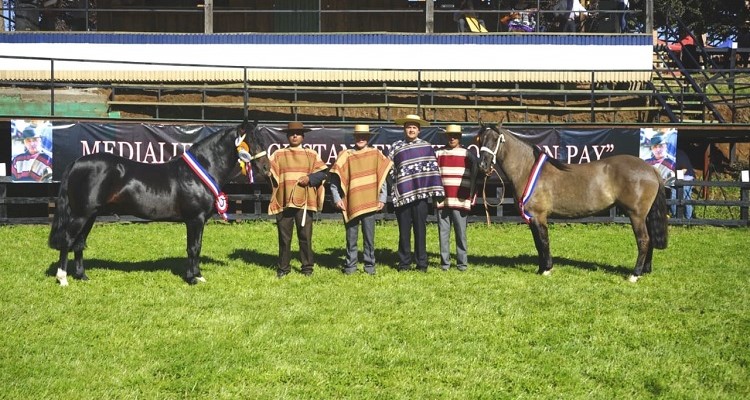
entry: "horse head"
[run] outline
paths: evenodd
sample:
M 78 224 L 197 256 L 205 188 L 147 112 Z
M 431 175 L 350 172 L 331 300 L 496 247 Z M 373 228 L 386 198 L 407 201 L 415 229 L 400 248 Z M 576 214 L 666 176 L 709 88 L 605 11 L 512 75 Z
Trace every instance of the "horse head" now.
M 498 126 L 495 124 L 488 124 L 486 125 L 480 121 L 480 129 L 475 140 L 480 147 L 479 161 L 479 167 L 485 174 L 489 175 L 492 171 L 497 161 L 498 154 L 502 145 L 505 141 L 505 137 Z
M 237 148 L 238 158 L 243 174 L 247 174 L 253 165 L 263 176 L 268 175 L 270 168 L 270 164 L 267 156 L 266 147 L 262 142 L 259 135 L 255 132 L 256 124 L 250 123 L 246 119 L 237 130 L 237 135 L 235 144 Z

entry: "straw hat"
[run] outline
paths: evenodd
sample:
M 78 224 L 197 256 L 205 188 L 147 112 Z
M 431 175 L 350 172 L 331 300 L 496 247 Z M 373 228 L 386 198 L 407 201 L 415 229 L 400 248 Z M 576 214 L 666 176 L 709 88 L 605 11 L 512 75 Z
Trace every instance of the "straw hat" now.
M 449 124 L 451 125 L 447 125 L 445 131 L 446 135 L 450 135 L 455 134 L 461 135 L 463 133 L 461 128 L 459 125 L 453 124 Z
M 288 123 L 288 125 L 286 129 L 282 129 L 283 132 L 288 133 L 294 133 L 303 134 L 312 130 L 304 127 L 303 123 L 298 121 L 293 121 Z
M 375 134 L 370 131 L 369 125 L 363 124 L 359 125 L 355 125 L 354 130 L 354 134 L 357 135 L 371 135 Z
M 421 127 L 430 125 L 428 124 L 430 123 L 422 119 L 417 115 L 413 114 L 409 114 L 402 118 L 396 119 L 395 118 L 395 123 L 399 125 L 404 125 L 407 123 L 414 123 L 420 126 Z

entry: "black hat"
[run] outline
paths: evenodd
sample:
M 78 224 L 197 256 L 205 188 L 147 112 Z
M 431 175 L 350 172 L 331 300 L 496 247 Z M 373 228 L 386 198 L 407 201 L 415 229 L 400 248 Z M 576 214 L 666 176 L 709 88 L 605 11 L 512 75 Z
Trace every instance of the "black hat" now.
M 22 139 L 40 137 L 40 136 L 36 131 L 36 129 L 32 126 L 28 126 L 23 130 L 22 135 Z
M 663 143 L 664 143 L 664 139 L 663 135 L 659 134 L 655 135 L 650 139 L 650 145 L 653 146 L 659 145 Z

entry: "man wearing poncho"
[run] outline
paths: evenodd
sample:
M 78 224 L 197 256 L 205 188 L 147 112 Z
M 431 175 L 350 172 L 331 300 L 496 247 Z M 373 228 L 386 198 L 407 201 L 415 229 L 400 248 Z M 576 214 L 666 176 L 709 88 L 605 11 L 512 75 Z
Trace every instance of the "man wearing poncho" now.
M 410 250 L 412 229 L 414 234 L 414 253 L 416 268 L 423 272 L 427 272 L 426 231 L 426 222 L 429 211 L 428 199 L 433 198 L 440 201 L 444 196 L 444 190 L 435 153 L 430 143 L 419 138 L 420 127 L 430 125 L 417 115 L 408 115 L 404 118 L 396 119 L 396 123 L 404 126 L 404 139 L 394 143 L 388 157 L 395 163 L 390 174 L 393 184 L 393 202 L 399 228 L 399 241 L 398 252 L 399 260 L 398 271 L 406 271 L 411 269 L 412 258 Z
M 357 271 L 358 254 L 357 243 L 360 224 L 363 236 L 363 251 L 364 271 L 371 275 L 375 275 L 374 233 L 375 227 L 375 214 L 383 208 L 387 198 L 386 179 L 393 163 L 378 150 L 367 145 L 371 134 L 368 125 L 356 125 L 354 130 L 355 148 L 347 150 L 339 154 L 336 162 L 331 168 L 331 192 L 333 200 L 335 206 L 342 211 L 346 230 L 346 258 L 343 270 L 344 274 L 351 274 Z
M 312 275 L 314 263 L 314 254 L 312 248 L 312 223 L 314 212 L 322 210 L 325 190 L 319 188 L 325 181 L 327 167 L 316 151 L 302 147 L 305 132 L 311 131 L 300 122 L 289 122 L 287 129 L 282 130 L 286 133 L 290 145 L 286 148 L 278 150 L 269 157 L 272 193 L 268 211 L 269 215 L 276 215 L 279 250 L 279 262 L 276 276 L 282 278 L 290 272 L 291 248 L 291 237 L 295 225 L 296 227 L 300 251 L 301 271 L 304 275 Z
M 456 265 L 458 270 L 464 271 L 468 268 L 466 227 L 468 216 L 476 197 L 474 190 L 477 167 L 477 156 L 460 145 L 462 131 L 460 125 L 447 125 L 446 130 L 447 142 L 446 146 L 436 152 L 445 191 L 445 200 L 436 204 L 439 236 L 441 263 L 441 269 L 448 270 L 450 266 L 450 235 L 452 226 L 455 235 L 456 249 Z

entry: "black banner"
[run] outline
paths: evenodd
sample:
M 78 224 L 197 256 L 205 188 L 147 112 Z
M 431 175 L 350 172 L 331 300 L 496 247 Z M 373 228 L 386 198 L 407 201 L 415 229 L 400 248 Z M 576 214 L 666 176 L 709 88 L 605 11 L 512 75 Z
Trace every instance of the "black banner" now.
M 84 155 L 99 152 L 107 152 L 144 163 L 162 163 L 179 156 L 194 143 L 205 137 L 232 125 L 176 125 L 121 123 L 97 123 L 53 121 L 54 164 L 53 179 L 59 181 L 66 167 L 76 159 Z M 640 133 L 639 129 L 597 129 L 575 130 L 559 128 L 514 128 L 512 132 L 528 141 L 541 147 L 553 157 L 566 163 L 585 163 L 618 154 L 630 154 L 638 156 Z M 335 162 L 340 152 L 353 145 L 353 127 L 326 127 L 313 125 L 310 132 L 305 134 L 304 146 L 314 149 L 326 164 L 331 165 Z M 371 126 L 373 133 L 370 144 L 387 154 L 392 144 L 403 138 L 403 129 L 398 126 Z M 260 125 L 253 134 L 260 135 L 263 142 L 268 144 L 267 150 L 269 154 L 287 145 L 286 135 L 282 131 L 285 125 Z M 427 126 L 422 129 L 420 137 L 438 148 L 446 143 L 443 127 Z M 479 147 L 474 141 L 479 127 L 463 127 L 462 144 L 479 155 Z M 262 181 L 263 177 L 256 176 L 257 181 Z

